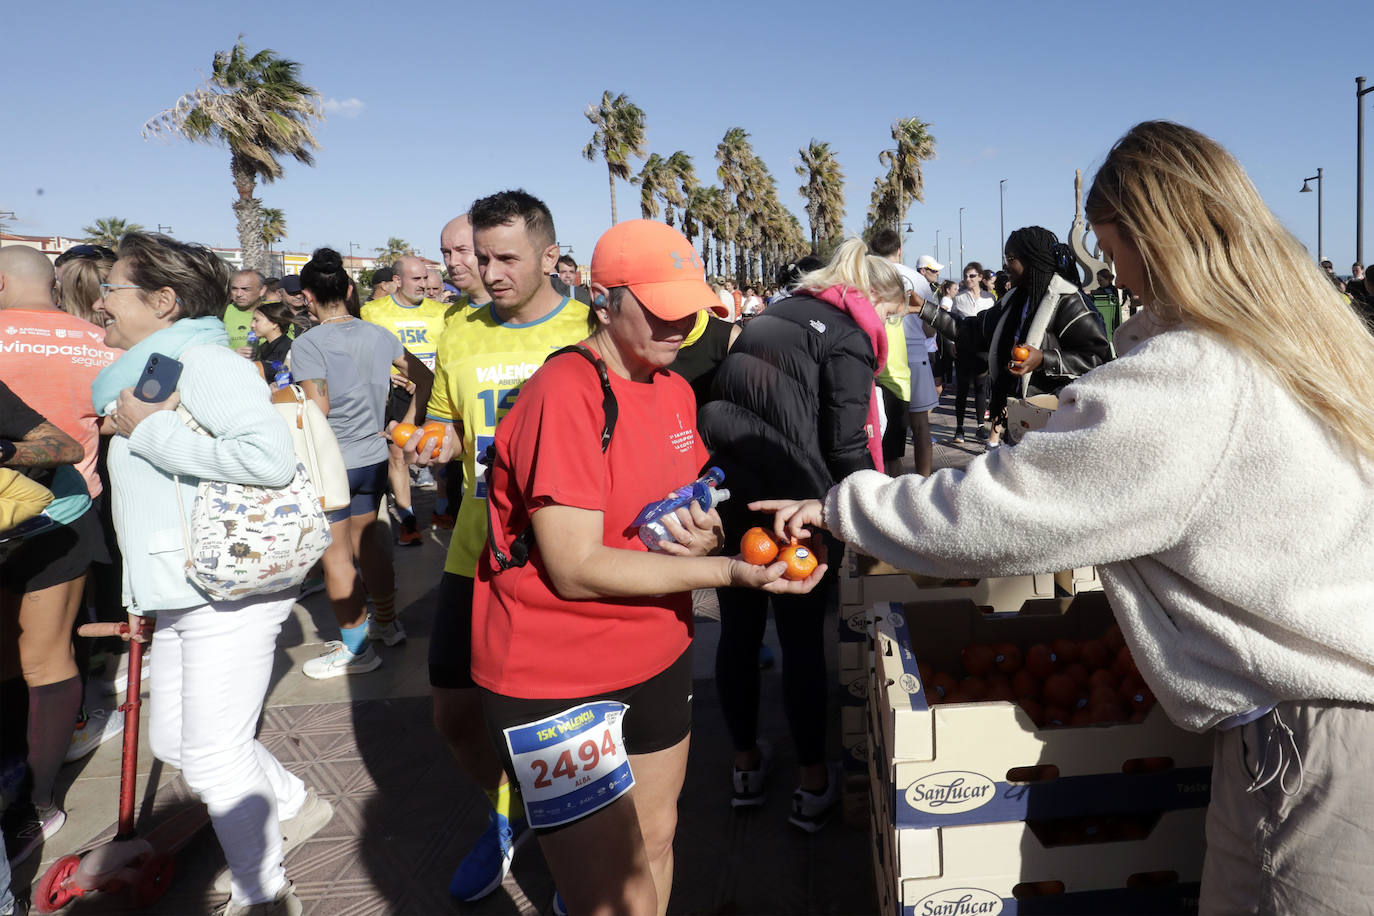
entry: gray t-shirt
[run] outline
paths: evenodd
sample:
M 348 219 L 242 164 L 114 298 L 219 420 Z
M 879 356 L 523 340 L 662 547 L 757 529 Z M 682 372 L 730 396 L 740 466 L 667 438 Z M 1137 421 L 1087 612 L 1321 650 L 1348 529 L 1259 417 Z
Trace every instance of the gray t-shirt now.
M 357 319 L 342 322 L 322 324 L 311 329 L 296 339 L 291 349 L 291 373 L 296 380 L 324 379 L 327 385 L 330 408 L 328 419 L 338 441 L 347 467 L 351 469 L 370 466 L 388 460 L 388 441 L 383 437 L 392 363 L 404 353 L 399 340 L 385 329 Z

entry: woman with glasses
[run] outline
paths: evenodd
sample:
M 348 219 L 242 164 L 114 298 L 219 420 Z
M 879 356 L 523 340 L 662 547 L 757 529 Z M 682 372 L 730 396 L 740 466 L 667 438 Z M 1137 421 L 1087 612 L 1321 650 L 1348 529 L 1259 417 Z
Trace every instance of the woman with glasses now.
M 254 736 L 273 667 L 277 637 L 294 604 L 296 590 L 232 601 L 211 600 L 186 579 L 187 529 L 202 479 L 280 488 L 292 479 L 297 464 L 290 434 L 253 365 L 228 348 L 226 331 L 218 315 L 228 295 L 228 268 L 211 250 L 150 233 L 126 234 L 97 311 L 105 316 L 108 340 L 128 351 L 95 379 L 90 395 L 116 428 L 110 451 L 114 520 L 126 565 L 127 603 L 137 632 L 142 615 L 157 615 L 152 642 L 158 670 L 151 682 L 149 741 L 155 757 L 179 768 L 189 786 L 205 804 L 228 863 L 231 893 L 225 916 L 272 916 L 302 912 L 281 865 L 285 852 L 320 828 L 332 815 L 331 807 L 303 785 Z M 182 367 L 174 393 L 153 404 L 134 397 L 132 388 L 152 353 L 178 360 Z M 209 436 L 192 430 L 175 409 L 180 406 Z
M 955 431 L 950 441 L 955 444 L 964 443 L 964 420 L 970 389 L 974 394 L 974 423 L 978 430 L 978 438 L 987 441 L 990 432 L 984 421 L 989 399 L 987 354 L 973 334 L 968 333 L 974 326 L 970 324 L 960 324 L 960 333 L 955 342 L 955 360 L 956 366 Z M 959 319 L 971 319 L 994 306 L 996 301 L 986 287 L 981 263 L 974 261 L 964 268 L 964 282 L 952 305 L 952 312 Z
M 82 602 L 88 570 L 93 562 L 108 562 L 97 512 L 87 511 L 67 525 L 29 538 L 0 564 L 0 639 L 4 640 L 0 678 L 0 744 L 9 752 L 26 742 L 28 771 L 19 802 L 4 811 L 4 830 L 11 861 L 27 856 L 66 821 L 55 792 L 56 776 L 71 742 L 83 693 L 70 634 Z M 85 394 L 97 373 L 114 359 L 100 327 L 60 310 L 53 301 L 54 269 L 47 257 L 31 247 L 7 246 L 0 253 L 0 378 L 16 395 L 80 444 L 83 453 L 76 466 L 87 492 L 98 501 L 103 490 L 96 469 L 98 417 Z

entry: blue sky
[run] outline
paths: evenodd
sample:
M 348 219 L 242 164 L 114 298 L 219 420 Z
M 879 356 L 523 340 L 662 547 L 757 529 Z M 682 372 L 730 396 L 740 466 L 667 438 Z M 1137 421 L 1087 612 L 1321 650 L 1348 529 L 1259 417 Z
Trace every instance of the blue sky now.
M 308 250 L 323 244 L 367 254 L 397 235 L 437 258 L 439 227 L 478 196 L 521 185 L 550 204 L 561 240 L 584 263 L 610 219 L 605 167 L 579 156 L 592 131 L 582 111 L 606 89 L 626 93 L 646 111 L 651 151 L 691 153 L 703 179 L 715 182 L 714 146 L 729 127 L 742 125 L 777 179 L 783 201 L 806 222 L 794 167 L 811 137 L 831 142 L 847 175 L 847 229 L 859 230 L 893 118 L 914 115 L 931 124 L 939 156 L 925 166 L 926 200 L 911 207 L 906 260 L 931 252 L 940 229 L 939 260 L 959 259 L 959 208 L 965 259 L 999 260 L 999 180 L 1006 178 L 1005 229 L 1040 223 L 1064 236 L 1073 216 L 1073 172 L 1090 177 L 1115 138 L 1140 119 L 1169 117 L 1209 133 L 1236 153 L 1279 218 L 1316 254 L 1316 194 L 1297 194 L 1304 178 L 1324 167 L 1324 252 L 1345 273 L 1354 256 L 1355 136 L 1354 76 L 1374 77 L 1367 3 L 1292 2 L 1007 3 L 587 3 L 410 3 L 389 17 L 374 3 L 297 4 L 245 2 L 207 6 L 158 0 L 118 7 L 81 0 L 58 7 L 19 3 L 6 10 L 7 42 L 0 122 L 6 125 L 0 195 L 8 232 L 75 235 L 98 216 L 117 216 L 209 244 L 236 246 L 227 151 L 139 137 L 140 126 L 200 81 L 217 49 L 229 47 L 241 31 L 250 50 L 268 47 L 298 62 L 329 110 L 315 169 L 288 162 L 285 178 L 258 190 L 265 204 L 286 211 L 289 249 Z M 1374 186 L 1374 93 L 1366 96 L 1367 181 Z M 1366 187 L 1366 260 L 1374 260 L 1374 194 Z M 621 182 L 620 217 L 638 216 L 637 190 Z

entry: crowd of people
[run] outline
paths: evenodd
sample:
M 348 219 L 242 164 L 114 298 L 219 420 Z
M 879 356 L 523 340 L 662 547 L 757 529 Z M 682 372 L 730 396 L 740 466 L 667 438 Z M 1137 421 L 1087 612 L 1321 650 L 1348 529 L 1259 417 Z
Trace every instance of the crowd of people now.
M 208 248 L 136 231 L 112 249 L 79 245 L 53 263 L 32 248 L 0 248 L 0 470 L 19 470 L 77 511 L 40 529 L 0 531 L 0 775 L 8 863 L 21 862 L 64 824 L 56 772 L 121 727 L 83 713 L 95 666 L 71 639 L 78 619 L 129 620 L 132 640 L 151 639 L 150 744 L 205 803 L 228 866 L 218 882 L 229 916 L 302 913 L 282 859 L 330 820 L 333 808 L 254 739 L 283 622 L 298 599 L 323 588 L 340 631 L 302 671 L 315 679 L 367 675 L 405 638 L 382 504 L 395 514 L 398 547 L 422 544 L 410 487 L 437 487 L 430 527 L 451 530 L 433 609 L 428 665 L 435 728 L 490 804 L 487 827 L 452 873 L 448 892 L 465 902 L 493 893 L 527 840 L 537 838 L 557 887 L 554 912 L 664 914 L 672 891 L 674 838 L 692 725 L 692 590 L 715 589 L 722 615 L 714 676 L 731 744 L 731 806 L 748 809 L 766 802 L 775 750 L 759 735 L 760 655 L 770 610 L 782 651 L 783 708 L 798 764 L 788 821 L 808 833 L 822 829 L 840 804 L 840 776 L 827 755 L 826 617 L 837 608 L 836 571 L 849 548 L 928 575 L 966 577 L 1096 565 L 1143 676 L 1176 723 L 1217 733 L 1202 912 L 1345 912 L 1374 893 L 1360 760 L 1374 748 L 1374 630 L 1359 621 L 1374 584 L 1374 429 L 1370 421 L 1370 282 L 1358 265 L 1347 283 L 1312 262 L 1262 203 L 1239 164 L 1209 138 L 1178 125 L 1152 121 L 1134 127 L 1108 154 L 1085 205 L 1111 271 L 1098 272 L 1090 294 L 1070 248 L 1041 226 L 1008 235 L 999 272 L 970 261 L 955 282 L 931 256 L 905 264 L 900 235 L 888 228 L 782 267 L 772 287 L 710 281 L 684 235 L 664 223 L 632 219 L 600 237 L 587 275 L 560 249 L 550 209 L 521 189 L 481 196 L 439 231 L 444 273 L 409 255 L 374 273 L 366 302 L 338 252 L 321 247 L 299 273 L 272 282 L 251 269 L 232 273 Z M 270 392 L 293 382 L 327 419 L 347 470 L 348 501 L 325 516 L 331 541 L 306 581 L 242 598 L 218 599 L 188 577 L 190 511 L 203 484 L 285 487 L 298 472 L 292 438 Z M 710 509 L 693 502 L 664 517 L 665 540 L 641 541 L 636 516 L 713 465 L 722 470 L 732 498 Z M 964 470 L 933 470 L 930 413 L 954 387 L 955 445 L 971 430 L 988 448 Z M 735 549 L 754 526 L 806 545 L 822 562 L 793 577 L 786 562 L 751 565 Z M 152 354 L 180 365 L 173 391 L 136 392 Z M 1008 412 L 1046 395 L 1055 408 L 1043 430 L 1017 429 Z M 1099 304 L 1136 312 L 1111 338 Z M 392 440 L 400 424 L 428 424 L 438 432 Z M 1133 487 L 1103 495 L 1124 465 Z M 254 517 L 224 515 L 226 534 Z

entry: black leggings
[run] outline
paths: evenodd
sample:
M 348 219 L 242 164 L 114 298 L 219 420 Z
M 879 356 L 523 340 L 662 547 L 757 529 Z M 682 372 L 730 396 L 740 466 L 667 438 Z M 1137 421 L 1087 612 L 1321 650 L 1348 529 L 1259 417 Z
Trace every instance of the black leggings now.
M 836 606 L 836 579 L 842 563 L 844 544 L 827 538 L 829 572 L 814 591 L 805 595 L 771 595 L 754 589 L 728 588 L 717 590 L 721 616 L 721 632 L 716 657 L 716 682 L 722 709 L 736 751 L 752 751 L 757 739 L 760 680 L 758 657 L 764 636 L 770 598 L 774 608 L 774 619 L 782 653 L 782 675 L 785 713 L 801 767 L 824 763 L 829 682 L 826 673 L 825 645 L 828 637 L 824 626 L 827 612 Z
M 964 419 L 970 387 L 972 387 L 975 401 L 975 411 L 973 422 L 974 427 L 981 425 L 983 415 L 988 406 L 989 392 L 989 376 L 986 370 L 978 373 L 975 366 L 965 364 L 958 367 L 955 405 L 956 433 L 962 433 L 964 429 Z

